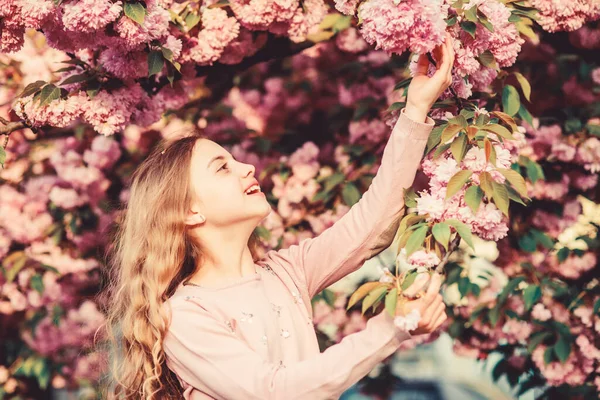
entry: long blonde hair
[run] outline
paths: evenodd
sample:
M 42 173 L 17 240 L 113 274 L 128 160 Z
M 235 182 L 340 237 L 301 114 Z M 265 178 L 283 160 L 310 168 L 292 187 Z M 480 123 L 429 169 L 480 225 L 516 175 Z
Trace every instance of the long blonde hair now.
M 160 307 L 174 292 L 179 284 L 194 273 L 202 254 L 201 249 L 191 237 L 183 220 L 194 196 L 189 182 L 191 159 L 195 142 L 204 136 L 195 131 L 184 137 L 174 140 L 162 140 L 132 174 L 129 201 L 116 221 L 113 241 L 107 252 L 108 257 L 107 284 L 100 297 L 104 299 L 107 317 L 106 324 L 107 344 L 110 357 L 108 372 L 101 382 L 103 398 L 120 399 L 156 399 L 181 397 L 182 389 L 176 377 L 167 366 L 162 344 L 170 323 L 168 314 Z M 254 232 L 248 241 L 252 256 L 256 261 L 258 236 Z

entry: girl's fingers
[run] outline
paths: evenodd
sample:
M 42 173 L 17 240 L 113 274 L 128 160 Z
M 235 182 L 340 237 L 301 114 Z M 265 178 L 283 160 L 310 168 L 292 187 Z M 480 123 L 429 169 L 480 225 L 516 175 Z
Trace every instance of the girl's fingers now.
M 435 327 L 435 322 L 444 314 L 446 307 L 445 303 L 442 302 L 436 309 L 434 312 L 432 317 L 430 321 L 431 321 L 431 325 L 434 329 Z
M 432 332 L 438 329 L 447 319 L 447 315 L 446 313 L 442 313 L 435 322 L 433 326 Z
M 427 74 L 429 67 L 429 61 L 426 54 L 421 54 L 418 59 L 417 64 L 417 66 L 415 76 L 423 75 L 427 75 Z
M 434 301 L 431 303 L 426 305 L 424 310 L 422 314 L 422 320 L 426 322 L 428 324 L 434 321 L 434 317 L 439 307 L 443 304 L 442 297 L 439 293 L 435 297 Z
M 429 286 L 425 295 L 425 301 L 427 304 L 431 304 L 436 299 L 438 294 L 441 287 L 441 278 L 440 274 L 434 272 L 431 278 Z

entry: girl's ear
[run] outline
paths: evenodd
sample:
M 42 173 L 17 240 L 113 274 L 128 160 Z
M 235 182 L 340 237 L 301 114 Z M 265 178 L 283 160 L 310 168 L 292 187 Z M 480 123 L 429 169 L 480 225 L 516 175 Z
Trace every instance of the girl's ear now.
M 205 218 L 200 212 L 190 210 L 187 215 L 185 220 L 185 224 L 188 225 L 198 225 L 204 223 L 206 219 Z

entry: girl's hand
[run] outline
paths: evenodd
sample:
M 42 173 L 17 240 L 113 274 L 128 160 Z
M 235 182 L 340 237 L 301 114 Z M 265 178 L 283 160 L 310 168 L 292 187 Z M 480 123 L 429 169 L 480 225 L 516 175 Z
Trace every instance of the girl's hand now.
M 435 56 L 438 61 L 437 70 L 431 78 L 427 76 L 429 65 L 429 61 L 426 54 L 421 54 L 418 59 L 417 66 L 417 70 L 409 86 L 405 114 L 415 121 L 424 122 L 431 107 L 443 92 L 449 87 L 452 82 L 452 75 L 451 73 L 455 55 L 454 56 L 453 40 L 450 35 L 446 32 L 446 39 L 444 44 L 436 47 L 434 51 Z
M 419 282 L 415 282 L 412 286 L 424 286 L 429 280 L 429 286 L 424 296 L 416 300 L 411 300 L 403 304 L 399 302 L 397 308 L 396 315 L 405 315 L 416 308 L 420 312 L 421 318 L 416 329 L 410 331 L 411 335 L 416 335 L 434 332 L 442 325 L 447 318 L 445 311 L 446 307 L 442 296 L 439 292 L 442 282 L 441 275 L 434 272 L 432 277 Z

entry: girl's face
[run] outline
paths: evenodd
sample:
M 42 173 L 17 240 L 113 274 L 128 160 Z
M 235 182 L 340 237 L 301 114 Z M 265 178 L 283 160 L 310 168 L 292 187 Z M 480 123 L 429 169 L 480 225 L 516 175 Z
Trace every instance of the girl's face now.
M 253 228 L 271 212 L 271 207 L 262 191 L 256 190 L 258 183 L 254 176 L 255 166 L 236 161 L 231 154 L 218 144 L 208 139 L 199 139 L 195 144 L 191 160 L 191 169 L 190 176 L 192 189 L 197 197 L 192 206 L 192 213 L 201 214 L 207 222 L 214 226 L 228 226 L 235 223 L 252 221 L 254 224 Z M 253 185 L 255 190 L 246 192 Z M 192 220 L 191 224 L 202 222 Z

